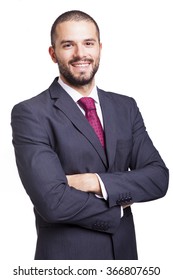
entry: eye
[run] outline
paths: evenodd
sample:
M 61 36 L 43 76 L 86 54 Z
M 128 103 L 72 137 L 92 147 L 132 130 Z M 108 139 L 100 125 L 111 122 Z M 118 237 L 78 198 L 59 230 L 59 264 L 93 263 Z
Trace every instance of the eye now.
M 91 47 L 94 46 L 95 42 L 94 44 L 94 41 L 86 41 L 85 44 L 87 47 Z
M 71 43 L 65 43 L 64 45 L 63 43 L 63 48 L 66 49 L 72 48 L 73 46 L 73 44 Z

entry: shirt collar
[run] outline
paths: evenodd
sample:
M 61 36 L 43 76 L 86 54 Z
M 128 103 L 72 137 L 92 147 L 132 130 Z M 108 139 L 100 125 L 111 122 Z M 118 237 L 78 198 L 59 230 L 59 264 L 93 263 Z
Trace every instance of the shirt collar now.
M 58 81 L 58 82 L 61 86 L 71 97 L 74 101 L 76 104 L 77 102 L 81 97 L 82 99 L 82 95 L 77 91 L 69 86 L 63 82 L 61 78 L 59 76 Z M 95 85 L 91 92 L 89 96 L 87 97 L 90 97 L 94 99 L 96 103 L 100 104 L 99 103 L 99 100 L 98 95 L 97 88 Z

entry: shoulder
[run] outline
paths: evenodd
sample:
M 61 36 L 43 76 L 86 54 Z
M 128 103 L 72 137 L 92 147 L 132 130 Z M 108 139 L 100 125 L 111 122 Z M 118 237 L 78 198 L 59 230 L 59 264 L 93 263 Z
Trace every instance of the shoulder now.
M 133 97 L 126 95 L 113 92 L 109 91 L 106 91 L 102 89 L 98 88 L 98 93 L 101 98 L 105 98 L 109 100 L 109 101 L 114 103 L 114 104 L 118 106 L 129 107 L 134 106 L 136 107 L 137 105 L 135 99 Z
M 51 85 L 50 86 L 50 87 L 38 94 L 28 99 L 22 101 L 14 105 L 13 109 L 12 107 L 12 112 L 15 111 L 22 110 L 25 108 L 32 111 L 45 111 L 47 107 L 48 107 L 52 104 L 53 100 L 51 97 L 51 93 L 55 91 L 58 97 L 58 88 L 56 87 L 56 83 L 57 85 L 56 78 Z
M 22 120 L 23 118 L 26 119 L 33 119 L 37 118 L 40 114 L 42 112 L 46 111 L 47 102 L 46 101 L 48 98 L 49 93 L 48 90 L 46 90 L 41 93 L 29 99 L 21 101 L 21 102 L 13 106 L 15 107 L 12 108 L 11 115 L 12 119 L 18 119 Z
M 41 103 L 44 103 L 47 98 L 47 97 L 49 94 L 49 90 L 46 90 L 30 98 L 23 100 L 18 103 L 14 105 L 14 108 L 18 107 L 27 106 L 36 106 Z

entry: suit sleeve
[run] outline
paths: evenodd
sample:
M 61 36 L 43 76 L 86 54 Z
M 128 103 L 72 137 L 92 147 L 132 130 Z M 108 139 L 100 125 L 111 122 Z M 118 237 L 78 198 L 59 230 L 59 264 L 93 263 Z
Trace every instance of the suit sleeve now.
M 130 111 L 130 119 L 132 135 L 132 145 L 130 150 L 129 163 L 124 169 L 117 163 L 118 168 L 110 172 L 99 175 L 103 182 L 108 194 L 108 201 L 110 208 L 114 205 L 123 205 L 136 202 L 144 202 L 154 200 L 162 197 L 166 194 L 168 186 L 169 174 L 168 170 L 159 153 L 154 146 L 147 132 L 140 112 L 137 106 L 135 101 L 131 98 Z M 117 161 L 123 161 L 123 151 L 121 154 L 121 158 L 118 158 L 118 150 L 117 152 Z
M 49 136 L 44 127 L 42 120 L 37 116 L 37 112 L 33 112 L 33 108 L 26 101 L 15 106 L 12 111 L 12 120 L 11 122 L 13 134 L 13 143 L 15 150 L 16 161 L 20 177 L 24 187 L 38 213 L 41 215 L 44 220 L 50 223 L 66 223 L 78 225 L 82 227 L 109 233 L 114 233 L 120 222 L 120 207 L 109 207 L 107 203 L 103 199 L 99 199 L 93 194 L 80 191 L 68 186 L 67 183 L 66 177 L 57 154 L 52 148 L 49 140 Z M 99 228 L 97 226 L 99 220 L 103 226 Z

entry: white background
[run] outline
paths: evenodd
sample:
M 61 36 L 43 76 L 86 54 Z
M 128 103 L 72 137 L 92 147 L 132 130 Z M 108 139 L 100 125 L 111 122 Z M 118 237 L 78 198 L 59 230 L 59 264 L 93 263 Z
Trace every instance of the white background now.
M 172 99 L 173 87 L 173 10 L 171 1 L 147 0 L 143 1 L 127 0 L 98 1 L 90 0 L 85 1 L 79 0 L 1 0 L 0 5 L 0 86 L 1 90 L 0 119 L 0 159 L 1 163 L 0 212 L 0 253 L 6 267 L 23 262 L 29 263 L 33 260 L 36 240 L 35 222 L 31 202 L 25 192 L 18 176 L 11 139 L 10 114 L 13 106 L 17 103 L 39 93 L 47 88 L 58 74 L 57 66 L 52 62 L 48 54 L 48 48 L 50 44 L 50 28 L 55 19 L 63 12 L 73 9 L 80 9 L 90 14 L 97 21 L 101 31 L 101 40 L 103 44 L 102 58 L 100 68 L 96 78 L 98 86 L 103 89 L 128 95 L 135 98 L 141 111 L 148 131 L 155 145 L 159 151 L 169 169 L 171 176 L 173 164 L 173 127 L 172 123 L 173 117 Z M 135 219 L 139 259 L 141 264 L 171 266 L 170 257 L 173 247 L 172 238 L 173 234 L 172 227 L 172 182 L 170 178 L 169 191 L 164 198 L 153 202 L 137 204 L 132 207 Z

